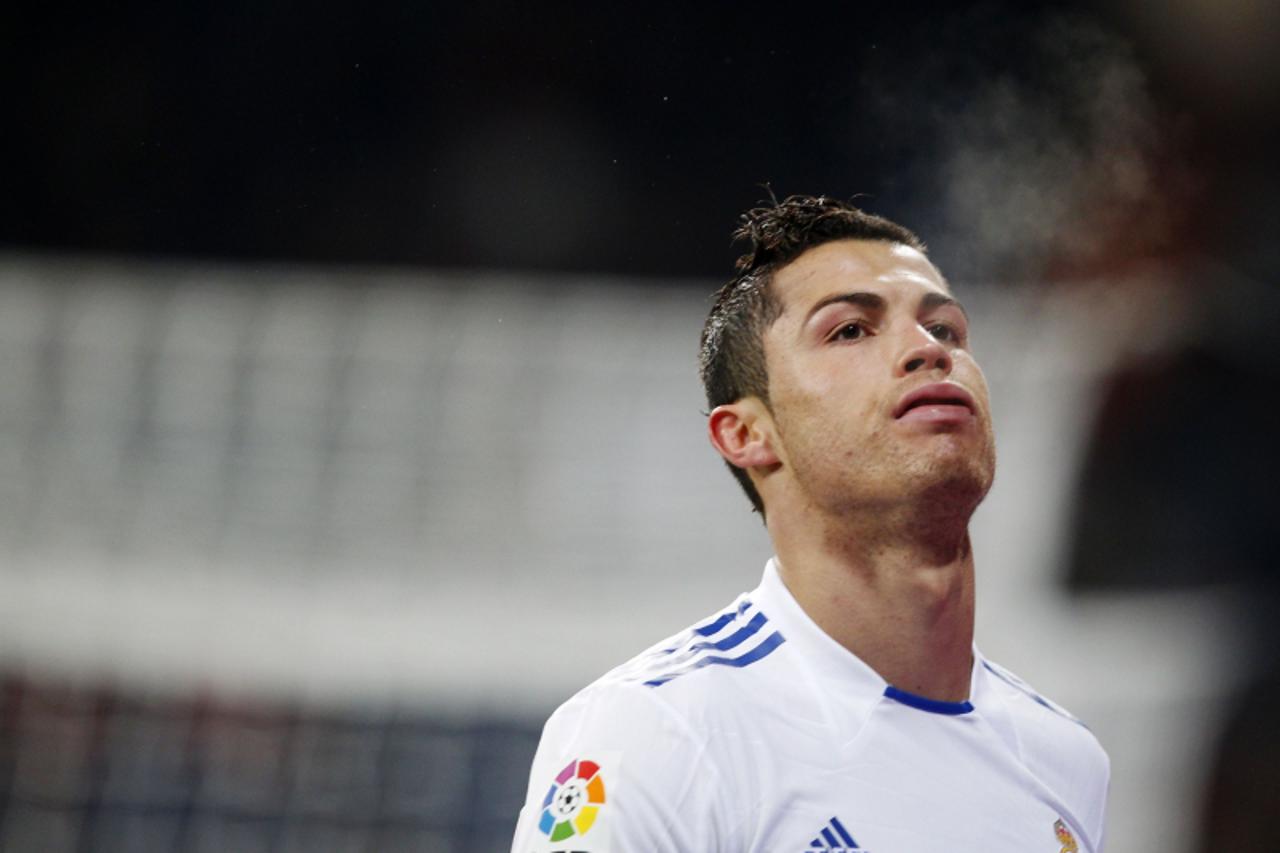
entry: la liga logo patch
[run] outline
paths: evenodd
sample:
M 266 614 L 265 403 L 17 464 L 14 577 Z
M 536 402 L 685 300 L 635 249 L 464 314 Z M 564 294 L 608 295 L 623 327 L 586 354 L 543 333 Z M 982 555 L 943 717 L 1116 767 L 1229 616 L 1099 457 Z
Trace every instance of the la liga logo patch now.
M 606 801 L 605 785 L 600 773 L 599 765 L 589 760 L 575 760 L 569 762 L 557 776 L 548 791 L 542 805 L 543 810 L 538 825 L 539 831 L 555 842 L 586 834 L 595 822 Z

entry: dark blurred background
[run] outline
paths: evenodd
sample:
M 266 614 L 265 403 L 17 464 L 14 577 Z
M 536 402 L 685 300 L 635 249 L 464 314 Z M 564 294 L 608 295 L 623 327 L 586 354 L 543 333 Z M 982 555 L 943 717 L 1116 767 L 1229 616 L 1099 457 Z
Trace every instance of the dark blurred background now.
M 1276 385 L 1280 206 L 1280 16 L 1271 2 L 1193 0 L 1050 3 L 741 4 L 231 3 L 13 7 L 3 17 L 6 176 L 0 184 L 0 250 L 12 258 L 342 270 L 425 270 L 462 279 L 477 272 L 617 277 L 661 295 L 689 284 L 700 295 L 727 276 L 737 252 L 728 238 L 738 213 L 773 193 L 814 192 L 851 198 L 918 231 L 950 279 L 1036 299 L 1119 300 L 1130 345 L 1097 381 L 1098 411 L 1081 449 L 1061 577 L 1073 596 L 1229 588 L 1237 593 L 1243 675 L 1232 690 L 1198 818 L 1202 849 L 1276 850 L 1277 739 L 1269 728 L 1280 708 L 1272 551 L 1277 420 L 1267 392 Z M 11 669 L 0 695 L 0 839 L 15 850 L 54 827 L 65 849 L 212 849 L 253 838 L 260 849 L 497 849 L 508 830 L 505 809 L 463 819 L 467 798 L 440 799 L 447 783 L 399 768 L 430 752 L 466 768 L 476 798 L 520 770 L 536 736 L 536 722 L 415 712 L 371 717 L 204 696 L 155 699 Z M 256 805 L 217 800 L 217 779 L 266 778 L 216 735 L 224 729 L 254 733 L 284 758 Z M 344 818 L 343 786 L 360 786 L 376 805 Z M 110 798 L 123 766 L 140 779 L 135 800 Z M 134 741 L 152 744 L 153 764 L 138 761 Z M 368 279 L 355 276 L 326 283 L 349 289 Z M 495 759 L 494 739 L 520 746 Z M 56 352 L 58 324 L 38 350 Z
M 731 259 L 727 227 L 763 190 L 858 195 L 884 215 L 903 219 L 943 249 L 952 276 L 995 274 L 1029 250 L 990 233 L 995 215 L 1039 257 L 1049 243 L 1080 264 L 1081 232 L 1090 228 L 1087 257 L 1202 248 L 1259 271 L 1273 266 L 1279 72 L 1271 54 L 1277 23 L 1270 3 L 1181 1 L 1158 8 L 1142 3 L 913 3 L 737 6 L 678 4 L 139 4 L 11 9 L 5 29 L 8 177 L 0 208 L 0 242 L 11 247 L 194 257 L 723 276 Z M 1067 176 L 1080 179 L 1069 199 L 1048 191 Z M 997 254 L 965 251 L 974 239 Z M 1059 229 L 1078 235 L 1075 243 L 1051 237 Z

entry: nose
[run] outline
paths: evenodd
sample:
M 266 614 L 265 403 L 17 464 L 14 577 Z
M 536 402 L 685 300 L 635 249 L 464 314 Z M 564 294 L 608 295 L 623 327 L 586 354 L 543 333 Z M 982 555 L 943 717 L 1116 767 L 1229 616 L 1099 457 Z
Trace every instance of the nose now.
M 940 370 L 945 376 L 952 371 L 952 359 L 948 350 L 935 338 L 925 330 L 917 326 L 913 332 L 912 339 L 898 361 L 898 370 L 901 376 L 923 370 Z

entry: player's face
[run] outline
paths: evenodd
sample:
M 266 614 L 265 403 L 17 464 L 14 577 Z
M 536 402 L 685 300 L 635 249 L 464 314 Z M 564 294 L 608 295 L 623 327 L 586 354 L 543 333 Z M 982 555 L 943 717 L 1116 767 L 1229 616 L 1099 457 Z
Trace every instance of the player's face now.
M 812 248 L 776 273 L 771 287 L 785 309 L 764 337 L 771 409 L 779 456 L 812 502 L 833 509 L 894 503 L 932 495 L 970 513 L 990 487 L 994 469 L 994 446 L 986 381 L 969 348 L 967 317 L 935 267 L 917 250 L 883 241 L 841 240 Z

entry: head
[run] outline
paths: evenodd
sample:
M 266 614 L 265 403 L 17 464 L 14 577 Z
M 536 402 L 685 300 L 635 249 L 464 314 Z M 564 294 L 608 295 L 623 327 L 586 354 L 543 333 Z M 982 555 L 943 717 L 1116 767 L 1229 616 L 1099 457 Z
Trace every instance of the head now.
M 743 214 L 733 235 L 734 241 L 750 241 L 750 250 L 736 261 L 736 275 L 719 290 L 702 330 L 699 365 L 709 410 L 746 398 L 755 398 L 769 406 L 769 384 L 763 344 L 764 334 L 782 312 L 782 304 L 770 287 L 775 273 L 807 250 L 833 240 L 858 239 L 900 243 L 924 252 L 924 244 L 909 230 L 886 219 L 866 213 L 848 203 L 829 198 L 796 195 L 770 205 L 754 208 Z M 757 512 L 764 513 L 763 501 L 744 468 L 725 462 Z
M 842 202 L 820 197 L 794 197 L 746 213 L 734 237 L 751 241 L 751 251 L 737 262 L 737 275 L 719 291 L 703 330 L 700 365 L 711 416 L 712 439 L 758 512 L 767 509 L 759 487 L 763 475 L 784 466 L 818 489 L 833 459 L 856 456 L 847 466 L 908 466 L 936 457 L 935 447 L 921 456 L 903 423 L 885 424 L 883 414 L 908 389 L 954 377 L 978 400 L 970 406 L 989 444 L 985 382 L 966 348 L 951 341 L 952 332 L 967 336 L 967 322 L 941 276 L 924 255 L 923 243 L 906 228 Z M 929 429 L 938 434 L 967 432 L 942 418 Z M 755 426 L 762 430 L 754 443 L 742 437 Z M 843 348 L 861 335 L 859 328 L 868 332 L 857 348 Z M 833 325 L 820 331 L 833 339 L 814 338 L 817 324 Z M 812 309 L 831 298 L 827 308 Z M 897 357 L 919 350 L 911 359 Z M 844 321 L 851 331 L 838 331 Z

